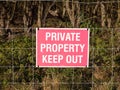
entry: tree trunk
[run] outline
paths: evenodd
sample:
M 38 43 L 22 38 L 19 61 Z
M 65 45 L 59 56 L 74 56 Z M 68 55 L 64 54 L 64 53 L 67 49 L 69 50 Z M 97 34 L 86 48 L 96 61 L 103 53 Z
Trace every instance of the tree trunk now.
M 105 6 L 102 2 L 100 5 L 101 5 L 101 26 L 104 27 L 107 25 L 105 24 L 106 22 L 106 15 Z
M 38 15 L 37 23 L 38 27 L 41 27 L 42 26 L 41 19 L 43 11 L 43 2 L 42 4 L 39 0 L 38 7 L 38 13 L 37 17 Z
M 66 5 L 65 7 L 65 2 L 66 1 L 62 0 L 62 10 L 63 8 L 62 13 L 62 19 L 64 17 L 66 12 L 66 7 L 65 9 Z
M 7 18 L 6 13 L 4 6 L 2 9 L 1 16 L 1 33 L 3 36 L 6 32 L 5 28 L 6 26 L 6 16 Z
M 43 16 L 42 23 L 43 28 L 45 25 L 46 19 L 49 12 L 51 8 L 55 3 L 55 0 L 52 2 L 52 4 L 48 2 L 49 3 L 44 3 L 45 7 L 46 7 L 43 14 L 45 14 L 41 16 Z
M 117 18 L 116 25 L 114 26 L 119 27 L 120 25 L 120 4 L 119 0 L 118 1 L 118 11 L 117 9 L 118 16 L 117 14 L 118 17 Z
M 28 31 L 26 30 L 28 21 L 27 20 L 27 16 L 26 12 L 27 6 L 27 2 L 25 0 L 23 8 L 24 10 L 23 20 L 24 26 L 24 32 Z
M 107 19 L 107 25 L 109 29 L 111 26 L 111 18 L 109 16 Z
M 66 0 L 66 9 L 71 23 L 73 27 L 79 27 L 80 23 L 80 6 L 79 1 L 74 1 L 72 0 L 71 5 L 72 3 L 71 9 L 70 7 L 69 0 Z
M 26 2 L 24 2 L 24 14 L 23 18 L 24 26 L 24 32 L 25 32 L 29 33 L 33 23 L 33 20 L 32 13 L 33 15 L 32 11 L 32 3 Z M 29 7 L 30 5 L 31 7 Z
M 77 27 L 78 28 L 80 24 L 80 5 L 78 1 L 76 1 L 76 22 L 75 27 Z
M 66 9 L 70 20 L 73 27 L 75 27 L 75 20 L 74 13 L 74 9 L 73 0 L 72 0 L 71 4 L 72 2 L 72 9 L 70 9 L 69 0 L 66 0 Z

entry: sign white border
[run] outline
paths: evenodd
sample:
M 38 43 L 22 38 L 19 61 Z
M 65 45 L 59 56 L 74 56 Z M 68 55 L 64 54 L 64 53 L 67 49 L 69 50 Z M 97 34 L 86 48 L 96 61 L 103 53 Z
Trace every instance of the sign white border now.
M 47 68 L 76 68 L 85 67 L 89 67 L 89 50 L 90 40 L 90 36 L 89 38 L 90 34 L 90 28 L 36 28 L 36 67 Z M 56 30 L 56 29 L 59 30 L 57 29 L 62 30 L 74 30 L 72 29 L 79 30 L 88 30 L 88 49 L 87 56 L 88 54 L 87 62 L 87 66 L 38 66 L 37 61 L 37 55 L 38 57 L 37 52 L 37 36 L 38 30 L 39 30 L 42 29 L 51 30 L 49 29 Z

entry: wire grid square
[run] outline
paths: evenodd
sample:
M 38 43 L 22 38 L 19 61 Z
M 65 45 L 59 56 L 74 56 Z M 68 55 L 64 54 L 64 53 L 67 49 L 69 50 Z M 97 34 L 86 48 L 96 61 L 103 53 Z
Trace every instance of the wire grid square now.
M 113 67 L 120 67 L 119 64 L 120 66 L 120 49 L 118 48 L 114 48 L 113 51 Z
M 93 46 L 96 48 L 101 48 L 99 49 L 104 48 L 102 49 L 107 48 L 112 48 L 112 29 L 110 28 L 111 29 L 107 28 L 98 28 L 94 29 L 94 36 L 93 40 L 94 38 L 93 42 Z
M 3 77 L 1 78 L 0 79 L 0 84 L 10 84 L 13 80 L 12 81 L 13 77 L 12 79 L 13 74 L 12 67 L 8 67 L 6 66 L 4 67 L 0 67 L 0 77 Z
M 35 61 L 33 61 L 33 56 L 32 49 L 28 48 L 24 49 L 20 48 L 22 49 L 13 49 L 12 53 L 13 51 L 13 65 L 16 66 L 23 66 L 21 67 L 26 66 L 30 66 L 35 65 Z M 28 58 L 25 58 L 26 57 Z
M 75 84 L 92 84 L 92 67 L 88 67 L 90 68 L 76 68 L 74 71 L 74 80 L 73 80 Z
M 13 49 L 7 48 L 6 49 L 4 48 L 2 49 L 1 47 L 0 52 L 0 67 L 5 66 L 5 67 L 10 66 L 12 66 L 12 52 L 11 54 L 12 50 Z
M 34 79 L 33 76 L 34 78 L 33 67 L 28 67 L 22 66 L 24 67 L 20 66 L 22 67 L 18 66 L 16 67 L 14 67 L 14 83 L 30 83 L 34 82 Z M 24 70 L 24 71 L 23 72 L 23 70 Z
M 104 67 L 106 66 L 101 67 L 103 66 L 97 67 L 98 66 L 94 67 L 93 76 L 93 82 L 97 84 L 102 84 L 107 83 L 112 84 L 112 80 L 113 82 L 112 78 L 113 74 L 111 65 L 110 67 L 108 66 Z
M 118 84 L 120 83 L 120 67 L 114 67 L 113 70 L 113 83 Z
M 113 34 L 113 48 L 120 49 L 120 28 L 114 28 L 113 31 L 114 29 Z M 118 41 L 116 44 L 115 41 Z
M 112 66 L 112 50 L 109 48 L 104 49 L 100 48 L 98 49 L 96 48 L 94 52 L 94 61 L 93 65 L 100 66 Z
M 12 40 L 13 36 L 9 37 L 8 33 L 7 35 L 2 35 L 1 32 L 0 33 L 0 42 L 2 42 L 1 45 L 0 43 L 0 49 L 3 49 L 4 48 L 1 48 L 2 47 L 4 47 L 5 50 L 6 49 L 11 49 L 13 46 L 13 41 Z M 5 31 L 7 32 L 7 29 L 3 28 L 0 28 L 0 31 L 4 30 Z

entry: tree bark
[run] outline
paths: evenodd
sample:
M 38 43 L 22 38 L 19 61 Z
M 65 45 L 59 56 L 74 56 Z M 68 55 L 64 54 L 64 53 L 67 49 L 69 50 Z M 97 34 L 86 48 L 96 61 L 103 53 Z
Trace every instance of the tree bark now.
M 71 9 L 70 7 L 69 0 L 66 0 L 66 9 L 70 20 L 73 27 L 79 27 L 80 23 L 80 6 L 79 1 L 74 1 L 72 0 L 71 5 L 72 3 Z
M 80 24 L 80 5 L 78 1 L 76 1 L 76 10 L 77 8 L 76 13 L 76 23 L 75 27 L 77 27 L 78 28 Z
M 120 26 L 120 4 L 119 0 L 118 1 L 118 7 L 117 14 L 118 12 L 116 24 L 115 26 L 118 27 Z
M 66 1 L 62 0 L 62 10 L 63 8 L 62 13 L 62 19 L 64 17 L 66 12 L 66 7 L 65 9 L 66 5 L 65 7 L 65 2 Z
M 38 13 L 37 17 L 38 15 L 37 23 L 38 27 L 41 27 L 42 26 L 41 19 L 43 11 L 43 5 L 39 0 L 38 7 Z
M 24 13 L 23 17 L 24 27 L 24 32 L 30 33 L 29 32 L 33 24 L 33 20 L 32 13 L 33 15 L 32 11 L 32 3 L 26 2 L 24 2 Z M 31 7 L 29 7 L 30 5 Z
M 44 3 L 45 7 L 46 7 L 42 16 L 43 16 L 42 23 L 43 28 L 45 26 L 45 22 L 48 14 L 51 8 L 55 3 L 55 0 L 52 2 L 52 4 L 48 2 L 49 3 Z
M 105 22 L 106 24 L 106 16 L 105 5 L 101 2 L 100 6 L 101 4 L 101 26 L 104 27 L 106 26 Z

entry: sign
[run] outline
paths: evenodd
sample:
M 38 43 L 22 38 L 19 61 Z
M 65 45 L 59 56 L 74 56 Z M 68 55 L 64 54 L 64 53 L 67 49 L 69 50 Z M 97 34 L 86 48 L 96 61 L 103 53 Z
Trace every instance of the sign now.
M 38 28 L 40 29 L 36 29 L 36 67 L 88 67 L 89 59 L 89 29 L 85 28 Z

